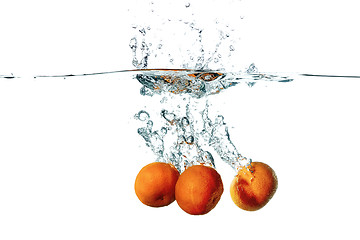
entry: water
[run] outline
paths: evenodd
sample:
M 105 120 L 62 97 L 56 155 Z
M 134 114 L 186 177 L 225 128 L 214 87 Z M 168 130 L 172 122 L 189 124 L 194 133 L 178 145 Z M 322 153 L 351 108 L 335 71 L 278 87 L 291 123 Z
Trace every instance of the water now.
M 202 24 L 193 17 L 199 13 L 193 10 L 193 3 L 186 3 L 182 6 L 185 10 L 180 16 L 167 16 L 164 12 L 158 13 L 159 9 L 151 2 L 151 8 L 147 15 L 157 17 L 157 24 L 134 24 L 130 27 L 134 34 L 129 41 L 129 49 L 132 54 L 131 63 L 134 69 L 78 74 L 52 75 L 38 75 L 33 78 L 56 77 L 68 78 L 72 77 L 105 76 L 123 77 L 116 74 L 133 73 L 133 79 L 141 83 L 140 95 L 150 97 L 157 95 L 163 96 L 160 102 L 162 106 L 155 114 L 161 117 L 159 121 L 144 110 L 139 110 L 134 116 L 140 126 L 137 131 L 144 141 L 145 145 L 154 153 L 156 161 L 172 163 L 181 173 L 186 167 L 196 164 L 200 164 L 215 167 L 214 158 L 218 157 L 228 164 L 237 172 L 241 167 L 251 164 L 252 160 L 239 153 L 236 144 L 232 142 L 227 124 L 224 116 L 220 115 L 210 118 L 211 106 L 208 100 L 215 94 L 225 94 L 226 90 L 242 84 L 252 88 L 258 83 L 288 83 L 293 81 L 297 76 L 359 78 L 359 76 L 342 76 L 311 74 L 285 74 L 261 72 L 254 63 L 241 67 L 241 59 L 235 59 L 240 54 L 240 40 L 238 25 L 242 21 L 242 17 L 230 23 L 222 21 L 210 14 L 206 14 L 206 22 Z M 4 79 L 14 79 L 16 74 L 0 75 Z M 161 125 L 156 130 L 154 125 Z
M 214 95 L 224 91 L 241 83 L 245 84 L 249 87 L 253 87 L 256 82 L 269 83 L 287 83 L 292 82 L 294 78 L 277 74 L 259 72 L 255 65 L 251 64 L 245 72 L 236 72 L 200 71 L 186 69 L 182 70 L 159 69 L 155 70 L 142 71 L 133 77 L 142 84 L 140 92 L 143 96 L 152 97 L 156 95 L 164 96 L 160 102 L 165 108 L 158 110 L 157 114 L 162 117 L 159 121 L 161 128 L 153 131 L 153 122 L 148 112 L 141 110 L 135 115 L 135 119 L 144 122 L 145 126 L 138 129 L 138 133 L 145 141 L 157 157 L 157 161 L 172 163 L 181 173 L 189 166 L 196 164 L 201 164 L 215 167 L 214 158 L 218 157 L 229 165 L 237 172 L 242 168 L 251 164 L 252 159 L 242 155 L 232 141 L 224 116 L 218 115 L 212 118 L 208 116 L 211 106 L 209 99 Z M 313 76 L 309 74 L 299 74 L 299 76 Z M 331 77 L 343 77 L 352 78 L 352 76 L 335 76 Z
M 143 110 L 139 111 L 134 118 L 143 122 L 144 126 L 138 129 L 138 134 L 145 140 L 146 146 L 150 147 L 157 158 L 156 161 L 171 163 L 181 172 L 185 170 L 185 168 L 195 164 L 200 164 L 215 167 L 214 159 L 211 153 L 203 149 L 204 145 L 202 144 L 201 135 L 193 122 L 197 121 L 192 113 L 191 102 L 185 105 L 186 111 L 185 116 L 180 116 L 171 111 L 165 110 L 166 109 L 161 110 L 160 114 L 163 121 L 163 125 L 160 129 L 156 130 L 153 129 L 153 122 L 150 117 L 150 114 Z
M 12 74 L 5 74 L 7 75 L 3 74 L 0 74 L 0 80 L 1 78 L 6 79 L 12 79 L 17 78 Z
M 141 90 L 141 94 L 151 96 L 155 94 L 160 94 L 164 92 L 170 92 L 176 94 L 188 94 L 196 98 L 201 98 L 210 95 L 217 94 L 226 89 L 234 86 L 240 83 L 244 83 L 251 87 L 255 85 L 258 81 L 265 82 L 289 82 L 293 81 L 293 78 L 286 76 L 282 76 L 274 74 L 260 73 L 257 71 L 255 65 L 251 64 L 249 68 L 244 72 L 225 72 L 206 70 L 192 70 L 188 69 L 176 70 L 167 69 L 149 70 L 151 71 L 142 70 L 142 73 L 136 74 L 136 78 L 143 86 Z
M 154 122 L 150 114 L 141 109 L 135 116 L 144 125 L 138 129 L 138 133 L 155 155 L 158 161 L 172 163 L 181 173 L 186 167 L 196 164 L 202 164 L 215 167 L 214 159 L 215 155 L 231 166 L 236 171 L 245 166 L 251 165 L 252 160 L 240 154 L 232 140 L 224 116 L 220 115 L 210 118 L 211 106 L 208 99 L 217 94 L 224 94 L 227 89 L 243 84 L 253 88 L 258 82 L 267 83 L 273 82 L 280 83 L 288 83 L 293 81 L 297 74 L 286 74 L 260 72 L 254 63 L 249 64 L 245 67 L 240 67 L 241 58 L 236 58 L 241 52 L 239 32 L 242 17 L 235 22 L 226 23 L 208 14 L 206 18 L 207 22 L 204 26 L 194 19 L 186 13 L 192 9 L 192 4 L 186 2 L 184 14 L 180 16 L 162 17 L 162 13 L 156 17 L 161 20 L 158 25 L 137 25 L 133 25 L 134 36 L 129 43 L 133 58 L 132 61 L 133 67 L 140 71 L 133 76 L 141 84 L 140 95 L 152 98 L 156 95 L 165 96 L 160 102 L 163 106 L 155 114 L 161 117 L 157 122 L 160 128 L 153 130 Z M 310 74 L 298 74 L 300 76 L 315 76 Z M 152 8 L 151 14 L 158 9 Z M 154 26 L 161 26 L 155 30 Z M 163 69 L 156 69 L 159 65 Z
M 158 123 L 161 127 L 158 129 L 153 129 L 154 123 L 149 113 L 144 110 L 140 110 L 134 117 L 141 122 L 143 126 L 138 129 L 138 134 L 144 139 L 146 146 L 150 148 L 156 157 L 156 161 L 172 163 L 180 172 L 184 171 L 187 167 L 196 164 L 201 164 L 215 167 L 214 154 L 228 164 L 237 172 L 241 167 L 248 166 L 252 160 L 240 154 L 235 145 L 231 140 L 229 130 L 224 118 L 221 114 L 211 119 L 208 112 L 212 110 L 209 101 L 211 95 L 217 94 L 242 82 L 247 84 L 251 88 L 256 81 L 292 82 L 292 79 L 272 74 L 270 75 L 259 73 L 256 67 L 252 64 L 246 72 L 242 73 L 234 73 L 210 71 L 178 70 L 167 70 L 163 69 L 143 71 L 133 76 L 143 85 L 140 91 L 143 96 L 153 97 L 155 94 L 164 96 L 160 102 L 164 109 L 158 109 L 156 114 L 161 117 Z
M 133 54 L 132 65 L 138 69 L 150 68 L 152 69 L 160 67 L 170 69 L 174 68 L 200 70 L 208 69 L 229 70 L 232 65 L 238 70 L 239 64 L 233 64 L 237 62 L 236 55 L 241 53 L 237 49 L 237 45 L 240 40 L 239 29 L 238 29 L 241 24 L 242 18 L 230 19 L 230 21 L 226 21 L 218 14 L 214 14 L 208 11 L 204 11 L 203 6 L 188 2 L 180 3 L 180 2 L 168 4 L 166 3 L 151 2 L 149 6 L 142 6 L 142 10 L 134 9 L 134 16 L 138 16 L 142 14 L 147 15 L 146 22 L 140 22 L 141 20 L 135 18 L 130 30 L 133 36 L 129 42 L 129 46 Z M 179 9 L 176 11 L 169 11 L 169 9 Z M 216 6 L 220 11 L 219 7 L 224 5 Z M 198 17 L 203 15 L 203 19 Z
M 200 164 L 215 167 L 214 157 L 211 152 L 205 149 L 211 149 L 217 153 L 223 161 L 224 161 L 237 171 L 241 166 L 245 166 L 251 163 L 251 160 L 246 158 L 239 154 L 236 148 L 232 142 L 225 122 L 223 116 L 218 116 L 213 121 L 208 117 L 209 105 L 205 99 L 202 103 L 196 102 L 195 104 L 194 99 L 186 98 L 185 115 L 181 116 L 163 108 L 160 113 L 162 120 L 162 124 L 161 129 L 153 130 L 153 122 L 150 117 L 150 114 L 143 110 L 139 111 L 134 117 L 138 120 L 142 122 L 144 126 L 138 129 L 138 134 L 145 140 L 146 146 L 150 148 L 157 158 L 156 161 L 171 163 L 181 172 L 191 165 Z M 199 111 L 199 106 L 205 102 L 205 108 Z

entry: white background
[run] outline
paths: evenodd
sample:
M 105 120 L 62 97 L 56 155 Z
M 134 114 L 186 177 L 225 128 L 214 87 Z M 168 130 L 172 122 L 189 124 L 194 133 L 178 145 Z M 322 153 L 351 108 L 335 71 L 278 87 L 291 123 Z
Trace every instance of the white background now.
M 211 98 L 213 115 L 222 114 L 230 128 L 231 138 L 241 152 L 254 160 L 268 163 L 277 173 L 279 180 L 278 192 L 266 207 L 256 212 L 246 212 L 234 206 L 229 195 L 229 185 L 235 173 L 216 157 L 217 168 L 223 179 L 224 193 L 216 208 L 205 216 L 191 216 L 182 211 L 175 203 L 165 208 L 152 208 L 144 206 L 137 200 L 133 188 L 134 180 L 141 167 L 153 161 L 154 157 L 136 132 L 138 125 L 132 116 L 141 109 L 155 110 L 160 98 L 142 97 L 139 93 L 140 85 L 128 75 L 121 77 L 104 77 L 41 79 L 31 78 L 37 74 L 53 74 L 110 71 L 131 67 L 131 52 L 128 46 L 130 37 L 129 27 L 134 19 L 147 22 L 146 15 L 130 16 L 134 12 L 126 10 L 149 2 L 136 0 L 131 6 L 120 1 L 1 1 L 0 6 L 0 74 L 13 74 L 22 78 L 0 80 L 0 239 L 137 239 L 232 238 L 257 239 L 266 238 L 315 239 L 328 237 L 354 239 L 359 238 L 357 219 L 360 212 L 358 183 L 360 130 L 359 123 L 360 81 L 356 79 L 312 78 L 299 77 L 292 83 L 258 84 L 251 88 L 241 85 Z M 287 1 L 243 0 L 244 9 L 231 8 L 233 1 L 206 2 L 202 16 L 218 14 L 224 17 L 241 13 L 244 17 L 241 52 L 245 61 L 254 62 L 262 71 L 325 74 L 359 75 L 360 38 L 356 32 L 360 19 L 356 1 Z M 219 2 L 225 4 L 226 13 L 218 11 Z

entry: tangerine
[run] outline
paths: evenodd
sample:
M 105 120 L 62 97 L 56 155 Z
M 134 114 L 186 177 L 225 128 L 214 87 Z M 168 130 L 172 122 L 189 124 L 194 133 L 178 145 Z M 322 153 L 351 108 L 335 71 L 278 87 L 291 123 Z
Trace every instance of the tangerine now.
M 180 176 L 176 185 L 175 190 L 175 197 L 177 202 L 181 209 L 190 214 L 195 215 L 202 215 L 207 213 L 215 207 L 219 201 L 223 192 L 223 185 L 221 177 L 218 173 L 214 168 L 202 165 L 194 165 L 187 168 Z
M 231 197 L 234 203 L 240 208 L 244 210 L 251 211 L 255 211 L 260 209 L 268 203 L 275 193 L 278 185 L 277 177 L 274 171 L 271 167 L 264 163 L 260 162 L 252 162 L 249 167 L 245 167 L 239 170 L 238 173 L 233 180 L 230 187 L 230 191 Z
M 159 207 L 166 206 L 172 203 L 175 199 L 175 186 L 180 174 L 176 168 L 172 164 L 161 162 L 153 162 L 143 167 L 139 172 L 136 178 L 135 183 L 135 192 L 139 200 L 144 204 L 148 206 L 155 207 Z

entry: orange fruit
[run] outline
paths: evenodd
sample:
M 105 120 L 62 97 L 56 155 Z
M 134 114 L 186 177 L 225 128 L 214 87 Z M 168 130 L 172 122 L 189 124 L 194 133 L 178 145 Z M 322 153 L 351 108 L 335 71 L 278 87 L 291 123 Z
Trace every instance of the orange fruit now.
M 273 196 L 277 188 L 278 182 L 276 175 L 272 168 L 266 164 L 261 162 L 252 162 L 250 167 L 245 167 L 239 170 L 238 173 L 233 180 L 230 187 L 230 191 L 231 197 L 234 203 L 240 208 L 249 211 L 255 211 L 260 209 L 266 205 Z
M 139 172 L 136 178 L 135 183 L 135 192 L 139 200 L 144 204 L 153 207 L 158 207 L 167 206 L 175 200 L 175 186 L 180 174 L 176 168 L 172 165 L 167 163 L 159 162 L 155 162 L 147 165 L 142 168 Z
M 195 165 L 187 168 L 180 176 L 175 187 L 175 197 L 177 202 L 181 209 L 190 214 L 195 215 L 200 215 L 205 214 L 212 210 L 217 204 L 223 192 L 223 184 L 220 176 L 214 168 L 202 165 Z

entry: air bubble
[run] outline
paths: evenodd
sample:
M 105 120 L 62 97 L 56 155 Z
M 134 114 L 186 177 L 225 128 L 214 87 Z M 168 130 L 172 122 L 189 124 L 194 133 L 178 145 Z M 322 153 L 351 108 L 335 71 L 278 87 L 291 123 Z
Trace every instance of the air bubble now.
M 195 140 L 193 136 L 188 136 L 186 139 L 186 143 L 189 144 L 193 144 Z
M 150 119 L 147 123 L 147 127 L 150 131 L 152 129 L 153 125 L 153 121 L 151 120 Z
M 140 111 L 136 114 L 135 114 L 134 118 L 141 121 L 147 121 L 150 117 L 149 113 L 143 110 Z
M 188 126 L 190 123 L 187 117 L 183 117 L 181 123 L 182 121 L 182 125 L 184 126 Z
M 161 128 L 161 132 L 163 135 L 167 134 L 167 130 L 168 132 L 167 128 L 163 127 Z

